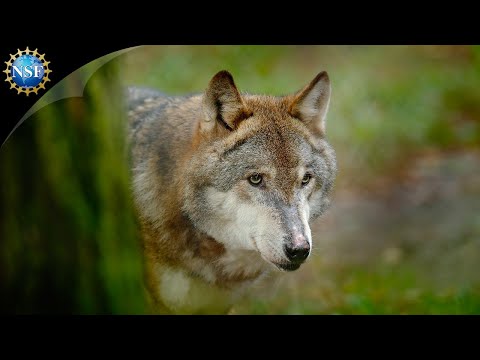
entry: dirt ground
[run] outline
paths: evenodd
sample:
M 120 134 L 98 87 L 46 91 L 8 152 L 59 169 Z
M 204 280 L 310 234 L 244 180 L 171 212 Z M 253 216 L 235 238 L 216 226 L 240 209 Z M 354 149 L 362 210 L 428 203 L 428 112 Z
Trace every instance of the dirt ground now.
M 479 266 L 480 262 L 480 153 L 471 151 L 450 153 L 429 153 L 418 158 L 395 179 L 390 179 L 373 186 L 371 190 L 355 192 L 345 192 L 340 189 L 334 195 L 333 205 L 325 217 L 315 223 L 312 230 L 317 247 L 316 253 L 323 265 L 332 267 L 382 262 L 390 265 L 405 261 L 410 262 L 428 275 L 431 281 L 440 285 L 458 284 L 480 280 Z

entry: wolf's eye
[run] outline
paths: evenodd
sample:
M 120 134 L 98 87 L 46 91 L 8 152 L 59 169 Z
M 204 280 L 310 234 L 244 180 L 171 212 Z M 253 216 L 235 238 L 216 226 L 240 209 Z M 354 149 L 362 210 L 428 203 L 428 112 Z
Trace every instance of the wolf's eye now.
M 250 176 L 248 180 L 249 180 L 250 184 L 254 186 L 259 186 L 261 184 L 262 180 L 262 176 L 259 174 L 255 174 L 251 176 Z
M 303 186 L 307 185 L 310 181 L 312 177 L 313 176 L 309 173 L 306 173 L 303 178 L 302 181 L 302 186 Z

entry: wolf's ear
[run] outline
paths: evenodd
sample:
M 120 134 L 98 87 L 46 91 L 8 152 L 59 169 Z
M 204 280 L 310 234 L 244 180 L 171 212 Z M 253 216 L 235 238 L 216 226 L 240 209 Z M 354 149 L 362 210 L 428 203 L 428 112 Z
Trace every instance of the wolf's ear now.
M 296 94 L 294 96 L 289 108 L 290 114 L 304 122 L 312 130 L 319 135 L 325 135 L 325 120 L 329 105 L 331 90 L 330 81 L 327 72 L 323 71 L 318 74 L 310 83 Z
M 203 101 L 203 107 L 205 119 L 202 125 L 202 129 L 207 130 L 213 129 L 216 125 L 220 125 L 230 131 L 234 130 L 242 120 L 252 115 L 248 110 L 240 94 L 235 85 L 232 75 L 227 71 L 220 71 L 212 78 L 204 94 Z

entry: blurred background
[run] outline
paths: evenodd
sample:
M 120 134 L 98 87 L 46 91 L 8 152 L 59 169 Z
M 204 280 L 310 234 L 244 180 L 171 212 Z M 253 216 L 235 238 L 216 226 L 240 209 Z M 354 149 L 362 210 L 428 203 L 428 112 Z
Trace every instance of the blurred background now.
M 145 311 L 141 281 L 141 257 L 128 184 L 128 170 L 121 130 L 125 116 L 119 103 L 122 85 L 144 85 L 154 87 L 172 95 L 203 91 L 212 76 L 222 68 L 231 71 L 240 91 L 278 95 L 296 92 L 322 70 L 328 71 L 332 84 L 332 98 L 327 119 L 327 137 L 337 152 L 339 171 L 332 197 L 334 203 L 327 214 L 313 224 L 314 254 L 298 272 L 288 273 L 270 298 L 260 298 L 253 294 L 234 309 L 237 314 L 463 314 L 480 312 L 480 46 L 149 46 L 137 48 L 104 66 L 88 82 L 85 99 L 62 100 L 45 108 L 24 123 L 0 150 L 1 207 L 0 280 L 0 311 L 6 312 L 141 313 Z

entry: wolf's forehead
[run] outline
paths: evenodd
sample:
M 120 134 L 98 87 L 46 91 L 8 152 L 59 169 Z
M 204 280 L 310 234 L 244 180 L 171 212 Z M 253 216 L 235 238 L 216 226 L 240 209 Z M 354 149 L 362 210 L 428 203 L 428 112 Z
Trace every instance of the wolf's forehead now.
M 303 138 L 299 135 L 291 132 L 285 131 L 277 127 L 269 126 L 239 141 L 233 146 L 225 151 L 225 156 L 240 160 L 245 164 L 256 165 L 270 165 L 279 168 L 295 168 L 306 162 L 310 162 L 313 155 L 312 150 L 312 146 Z
M 246 106 L 252 113 L 253 121 L 258 122 L 263 124 L 268 123 L 275 123 L 289 126 L 288 125 L 288 121 L 292 119 L 292 118 L 289 112 L 289 103 L 287 97 L 279 97 L 264 95 L 248 95 L 244 97 Z

